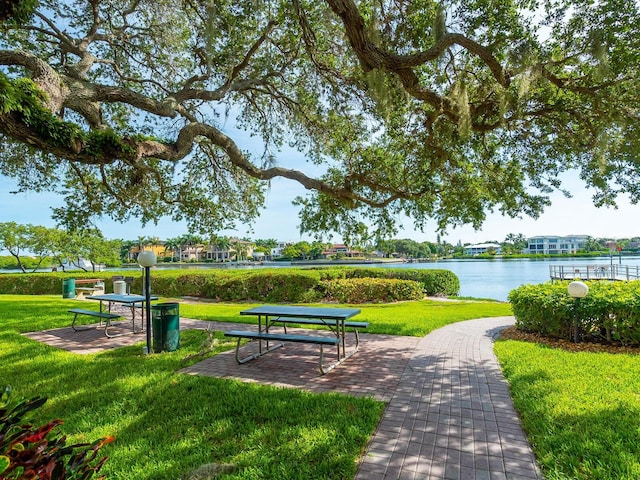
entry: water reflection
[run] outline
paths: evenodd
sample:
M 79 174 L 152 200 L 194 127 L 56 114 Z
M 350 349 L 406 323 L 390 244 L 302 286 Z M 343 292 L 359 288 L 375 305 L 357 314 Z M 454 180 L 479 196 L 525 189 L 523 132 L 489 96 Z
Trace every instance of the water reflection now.
M 570 258 L 536 259 L 488 260 L 445 260 L 431 263 L 417 264 L 402 264 L 401 267 L 416 268 L 440 268 L 451 270 L 459 277 L 461 285 L 460 295 L 469 297 L 488 298 L 505 301 L 510 291 L 521 285 L 543 283 L 550 280 L 549 266 L 562 264 L 569 268 L 591 265 L 609 267 L 612 262 L 619 263 L 618 256 L 611 258 Z M 622 257 L 622 265 L 636 266 L 640 264 L 640 257 Z

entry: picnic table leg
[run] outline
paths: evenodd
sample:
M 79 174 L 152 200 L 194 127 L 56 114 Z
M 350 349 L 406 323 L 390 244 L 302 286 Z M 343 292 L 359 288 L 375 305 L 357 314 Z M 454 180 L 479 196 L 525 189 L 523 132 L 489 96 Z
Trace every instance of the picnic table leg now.
M 341 364 L 349 357 L 355 353 L 353 352 L 347 356 L 343 356 L 341 359 L 339 355 L 337 361 L 327 366 L 324 365 L 324 358 L 323 345 L 320 345 L 319 368 L 322 375 L 326 374 Z M 340 349 L 340 344 L 338 342 L 338 353 Z
M 238 337 L 235 353 L 235 358 L 238 364 L 243 364 L 248 362 L 259 357 L 279 348 L 284 346 L 284 343 L 280 343 L 269 348 L 263 351 L 262 346 L 262 340 L 258 340 L 259 344 L 259 351 L 244 358 L 240 358 L 239 352 L 241 340 L 241 337 Z
M 323 345 L 320 345 L 320 349 L 319 366 L 321 374 L 325 374 L 334 369 L 341 361 L 339 360 L 333 364 L 325 368 L 323 365 Z M 339 357 L 339 352 L 340 348 L 338 343 L 338 359 Z
M 99 309 L 100 313 L 103 313 L 103 302 L 101 299 L 99 302 Z M 108 313 L 111 313 L 111 302 L 108 302 Z M 99 323 L 100 327 L 102 327 L 102 318 L 100 318 L 100 322 Z
M 100 313 L 103 313 L 103 302 L 101 299 L 99 303 L 100 305 L 99 309 Z M 100 327 L 102 327 L 102 319 L 101 317 L 99 323 Z M 109 305 L 109 314 L 110 312 L 110 303 Z
M 78 331 L 85 331 L 90 329 L 90 327 L 78 328 L 75 326 L 76 320 L 77 322 L 78 313 L 75 313 L 74 318 L 71 325 L 73 330 L 77 332 Z
M 135 303 L 131 303 L 130 305 L 132 320 L 132 331 L 134 334 L 144 332 L 144 318 L 142 314 L 141 312 L 141 329 L 138 331 L 136 331 L 135 326 L 135 317 L 136 317 L 135 313 L 136 307 Z
M 347 354 L 345 348 L 344 333 L 343 334 L 341 341 L 342 341 L 342 350 L 343 354 L 341 358 L 340 353 L 340 341 L 338 344 L 338 360 L 332 364 L 325 367 L 323 364 L 323 347 L 324 346 L 320 345 L 320 371 L 322 374 L 326 374 L 342 363 L 347 359 L 354 355 L 359 349 L 359 337 L 357 328 L 354 328 L 355 340 L 355 346 L 353 350 Z
M 110 319 L 107 319 L 105 323 L 104 333 L 107 338 L 111 338 L 114 336 L 109 334 L 108 329 L 111 325 L 111 323 Z
M 269 333 L 269 316 L 265 314 L 264 318 L 265 322 L 264 331 L 265 333 Z M 262 320 L 262 315 L 258 315 L 258 321 L 259 333 L 263 333 Z M 268 340 L 266 340 L 265 343 L 267 350 L 263 353 L 267 353 L 274 349 L 270 349 Z M 259 351 L 262 355 L 262 339 L 259 339 Z M 278 346 L 273 348 L 278 348 L 284 344 L 279 344 Z

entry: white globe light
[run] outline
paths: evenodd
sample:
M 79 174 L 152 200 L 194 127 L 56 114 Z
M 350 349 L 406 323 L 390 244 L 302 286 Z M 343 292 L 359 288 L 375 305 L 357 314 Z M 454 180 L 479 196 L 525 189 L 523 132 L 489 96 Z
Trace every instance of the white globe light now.
M 153 251 L 146 250 L 139 252 L 137 259 L 140 266 L 145 267 L 150 267 L 156 264 L 156 255 Z
M 579 281 L 572 281 L 568 286 L 568 291 L 569 295 L 575 298 L 581 298 L 585 297 L 588 293 L 589 289 L 587 285 L 583 282 Z

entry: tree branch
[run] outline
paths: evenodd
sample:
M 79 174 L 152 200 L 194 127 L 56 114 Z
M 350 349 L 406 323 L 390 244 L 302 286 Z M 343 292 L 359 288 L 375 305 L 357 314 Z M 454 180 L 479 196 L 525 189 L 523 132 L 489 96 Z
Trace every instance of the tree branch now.
M 375 68 L 383 69 L 395 73 L 418 66 L 438 58 L 452 45 L 458 45 L 481 59 L 488 67 L 499 84 L 505 87 L 509 85 L 510 81 L 500 64 L 490 51 L 471 39 L 459 34 L 447 33 L 429 50 L 409 55 L 398 55 L 383 50 L 370 41 L 365 29 L 365 22 L 359 12 L 354 0 L 326 0 L 335 13 L 342 19 L 346 34 L 365 72 Z

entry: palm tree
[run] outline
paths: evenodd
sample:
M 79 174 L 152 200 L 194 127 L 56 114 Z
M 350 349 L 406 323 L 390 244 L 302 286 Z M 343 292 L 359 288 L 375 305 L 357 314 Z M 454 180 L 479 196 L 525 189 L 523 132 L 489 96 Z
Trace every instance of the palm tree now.
M 276 248 L 278 245 L 278 241 L 274 239 L 258 239 L 254 242 L 256 246 L 259 246 L 267 248 L 265 249 L 271 250 L 272 248 Z
M 133 259 L 132 249 L 138 244 L 136 241 L 130 240 L 122 240 L 121 243 L 120 256 L 122 261 L 127 262 L 132 261 Z
M 180 242 L 182 249 L 187 248 L 194 253 L 196 262 L 199 258 L 198 251 L 198 246 L 202 244 L 202 240 L 201 237 L 188 233 L 180 237 Z M 189 256 L 192 254 L 190 252 Z
M 147 237 L 147 245 L 151 245 L 153 247 L 162 245 L 162 242 L 158 236 L 155 236 L 151 237 Z
M 235 252 L 235 256 L 236 262 L 240 261 L 246 252 L 246 248 L 244 244 L 245 243 L 242 243 L 240 239 L 236 238 L 235 238 L 230 241 L 232 247 Z
M 222 261 L 225 261 L 225 256 L 228 260 L 230 256 L 229 254 L 230 242 L 229 237 L 217 237 L 215 242 L 216 256 L 216 261 L 220 261 L 219 256 L 219 252 L 222 252 Z
M 168 249 L 171 253 L 171 261 L 173 262 L 175 261 L 175 257 L 176 249 L 177 251 L 180 247 L 180 241 L 179 237 L 173 237 L 175 238 L 170 238 L 166 239 L 164 243 L 165 249 L 165 256 Z
M 187 247 L 188 243 L 188 239 L 187 235 L 183 234 L 175 238 L 178 248 L 179 252 L 178 261 L 181 262 L 183 261 L 183 252 L 186 247 Z
M 208 242 L 205 246 L 204 251 L 205 251 L 207 256 L 206 260 L 212 260 L 215 256 L 215 251 L 216 247 L 215 247 L 218 236 L 214 233 L 213 233 L 209 235 Z
M 195 259 L 196 262 L 200 260 L 199 256 L 204 243 L 204 240 L 201 236 L 197 235 L 191 235 L 191 245 L 194 251 Z
M 147 243 L 147 237 L 141 236 L 137 236 L 138 253 L 142 251 L 146 245 Z

